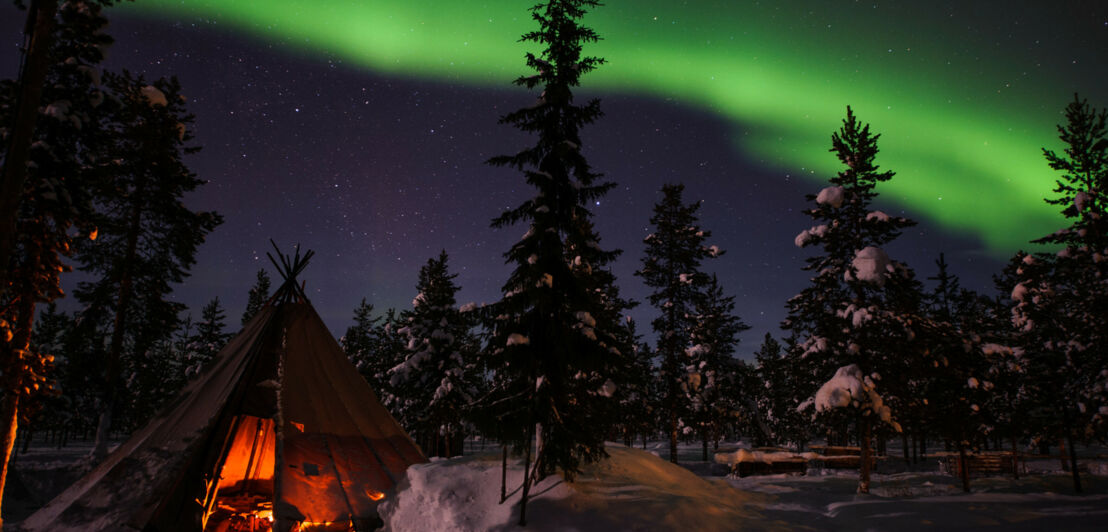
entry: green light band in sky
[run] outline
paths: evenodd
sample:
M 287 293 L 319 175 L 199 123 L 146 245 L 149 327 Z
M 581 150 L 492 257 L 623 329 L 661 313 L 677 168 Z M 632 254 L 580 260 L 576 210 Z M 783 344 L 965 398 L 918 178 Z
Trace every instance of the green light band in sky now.
M 884 196 L 960 234 L 978 236 L 989 251 L 1003 256 L 1064 224 L 1056 208 L 1043 204 L 1056 178 L 1043 161 L 1041 147 L 1056 147 L 1054 128 L 1073 93 L 1079 90 L 1100 108 L 1104 89 L 1042 58 L 1069 43 L 1026 44 L 1001 27 L 1010 15 L 1024 18 L 1018 36 L 1033 34 L 1037 23 L 1050 35 L 1051 17 L 1033 11 L 981 13 L 971 6 L 958 13 L 933 8 L 929 1 L 910 8 L 841 2 L 696 2 L 612 0 L 585 19 L 605 39 L 586 51 L 605 58 L 609 63 L 585 80 L 586 87 L 669 98 L 717 113 L 735 124 L 735 147 L 754 161 L 822 182 L 841 168 L 828 150 L 830 134 L 838 128 L 848 104 L 882 136 L 879 164 L 899 175 L 881 189 Z M 524 46 L 515 40 L 533 25 L 526 10 L 531 2 L 382 0 L 345 1 L 143 0 L 123 8 L 167 15 L 205 17 L 295 49 L 332 54 L 382 73 L 502 87 L 523 72 Z M 995 24 L 997 29 L 974 27 Z

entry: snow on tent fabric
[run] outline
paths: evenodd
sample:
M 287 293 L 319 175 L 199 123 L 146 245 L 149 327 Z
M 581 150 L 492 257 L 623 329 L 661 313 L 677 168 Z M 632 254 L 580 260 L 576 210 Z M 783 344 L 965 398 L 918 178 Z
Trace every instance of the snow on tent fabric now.
M 84 532 L 135 530 L 226 530 L 230 522 L 276 530 L 369 530 L 377 521 L 377 503 L 390 495 L 410 464 L 426 462 L 424 455 L 384 407 L 342 351 L 296 282 L 295 274 L 304 267 L 297 256 L 284 273 L 286 280 L 275 296 L 219 353 L 207 371 L 191 382 L 168 407 L 121 445 L 101 464 L 21 523 L 21 531 Z

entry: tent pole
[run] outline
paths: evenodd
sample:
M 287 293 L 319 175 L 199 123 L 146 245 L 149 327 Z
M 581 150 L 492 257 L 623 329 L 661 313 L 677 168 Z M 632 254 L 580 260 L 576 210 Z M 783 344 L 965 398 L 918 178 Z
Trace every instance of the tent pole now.
M 242 418 L 235 415 L 231 428 L 226 434 L 221 448 L 219 461 L 216 464 L 216 468 L 212 470 L 212 474 L 210 478 L 207 482 L 205 499 L 204 504 L 204 512 L 201 519 L 202 529 L 206 528 L 208 520 L 213 510 L 217 498 L 219 483 L 224 465 L 234 437 L 239 427 Z

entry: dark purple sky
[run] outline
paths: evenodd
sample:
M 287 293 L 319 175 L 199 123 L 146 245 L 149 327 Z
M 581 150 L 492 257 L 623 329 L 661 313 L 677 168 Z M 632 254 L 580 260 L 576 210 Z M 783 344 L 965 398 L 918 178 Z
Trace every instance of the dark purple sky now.
M 115 39 L 107 68 L 127 68 L 150 77 L 177 75 L 197 117 L 194 133 L 203 150 L 186 161 L 208 184 L 188 201 L 194 208 L 220 211 L 226 219 L 202 247 L 193 274 L 175 296 L 198 312 L 202 304 L 217 295 L 228 310 L 228 324 L 235 328 L 257 269 L 270 267 L 265 257 L 272 237 L 287 251 L 297 242 L 317 253 L 303 277 L 314 305 L 337 336 L 350 324 L 354 308 L 363 296 L 379 310 L 410 307 L 419 266 L 445 248 L 462 289 L 459 302 L 494 302 L 509 271 L 501 256 L 526 228 L 490 229 L 489 220 L 533 194 L 518 173 L 484 166 L 490 156 L 517 151 L 531 140 L 496 122 L 501 114 L 530 103 L 535 96 L 505 80 L 502 88 L 493 89 L 383 76 L 326 55 L 297 53 L 281 45 L 239 35 L 227 27 L 193 18 L 177 24 L 110 14 Z M 767 331 L 778 335 L 786 299 L 802 289 L 809 276 L 800 269 L 809 251 L 794 247 L 794 236 L 809 225 L 804 194 L 819 191 L 820 184 L 793 178 L 744 158 L 734 149 L 735 126 L 707 112 L 678 102 L 583 91 L 586 96 L 600 96 L 606 117 L 583 132 L 584 150 L 592 166 L 619 184 L 594 210 L 603 246 L 625 250 L 615 269 L 624 293 L 643 302 L 648 291 L 632 273 L 638 266 L 652 208 L 664 183 L 685 183 L 687 200 L 703 200 L 701 222 L 727 254 L 705 265 L 737 299 L 739 315 L 753 329 L 743 334 L 740 354 L 754 351 Z M 941 230 L 917 215 L 878 201 L 877 207 L 922 221 L 889 249 L 890 255 L 913 266 L 921 279 L 934 274 L 934 261 L 942 251 L 966 287 L 992 291 L 990 277 L 1003 262 L 982 254 L 980 241 Z M 9 5 L 0 6 L 0 76 L 15 77 L 22 15 Z M 632 314 L 648 332 L 653 310 L 645 303 Z

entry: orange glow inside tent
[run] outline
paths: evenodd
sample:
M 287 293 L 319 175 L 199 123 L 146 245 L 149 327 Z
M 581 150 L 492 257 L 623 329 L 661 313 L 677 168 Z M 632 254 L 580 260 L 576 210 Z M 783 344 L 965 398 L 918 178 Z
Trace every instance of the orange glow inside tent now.
M 215 532 L 236 532 L 241 531 L 260 532 L 272 529 L 276 438 L 274 420 L 245 415 L 237 417 L 233 434 L 219 473 L 217 486 L 207 512 L 205 530 Z

